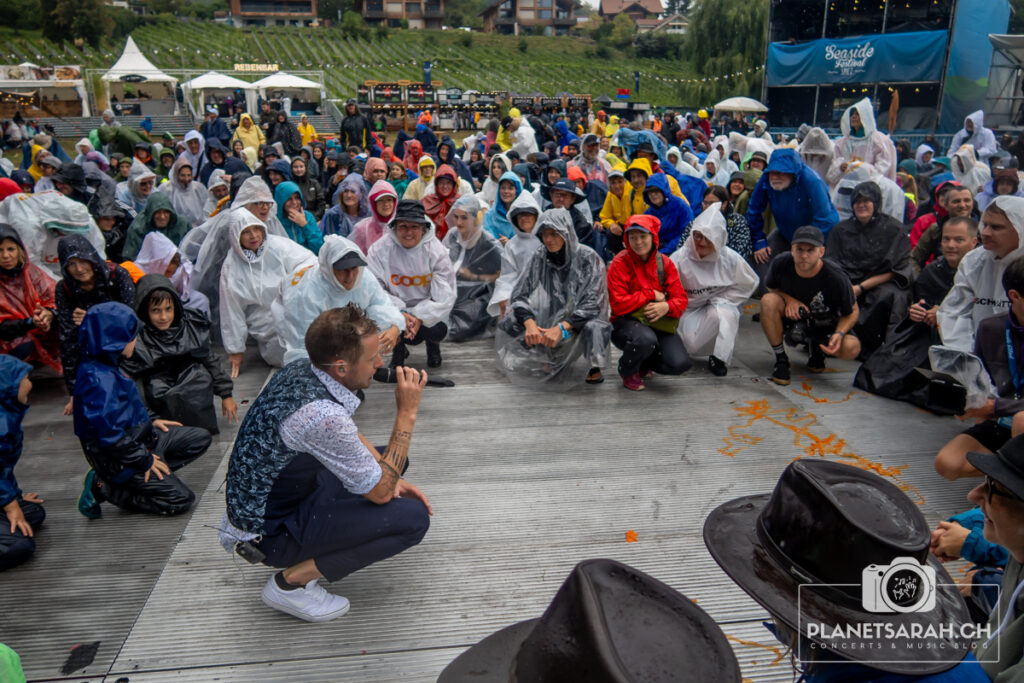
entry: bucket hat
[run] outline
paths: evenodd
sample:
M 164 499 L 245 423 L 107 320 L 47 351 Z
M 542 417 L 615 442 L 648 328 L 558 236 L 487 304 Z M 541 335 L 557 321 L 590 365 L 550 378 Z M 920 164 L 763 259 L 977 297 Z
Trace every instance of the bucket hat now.
M 901 626 L 909 630 L 917 623 L 923 628 L 965 624 L 970 620 L 968 610 L 951 577 L 929 551 L 930 529 L 920 509 L 894 484 L 871 472 L 839 463 L 804 458 L 791 463 L 783 472 L 772 493 L 741 497 L 717 507 L 706 519 L 703 531 L 704 541 L 713 558 L 734 581 L 778 621 L 845 658 L 886 672 L 918 675 L 938 673 L 954 667 L 968 651 L 970 642 L 937 637 L 934 642 L 944 647 L 921 647 L 922 639 L 899 636 Z M 809 624 L 863 631 L 841 639 L 846 648 L 836 649 L 840 641 L 812 633 Z M 891 628 L 897 636 L 889 637 L 885 628 Z M 933 572 L 934 582 L 926 579 Z
M 593 559 L 580 562 L 569 575 L 542 616 L 509 626 L 483 639 L 449 664 L 441 673 L 437 683 L 531 683 L 542 681 L 569 683 L 625 681 L 681 681 L 728 683 L 741 681 L 737 660 L 725 637 L 712 618 L 689 599 L 657 579 L 627 565 L 608 559 Z

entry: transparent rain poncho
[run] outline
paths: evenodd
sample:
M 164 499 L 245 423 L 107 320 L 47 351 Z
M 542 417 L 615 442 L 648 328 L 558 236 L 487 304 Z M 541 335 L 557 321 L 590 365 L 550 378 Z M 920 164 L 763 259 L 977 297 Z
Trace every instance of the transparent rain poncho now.
M 81 234 L 93 245 L 101 257 L 105 258 L 105 242 L 102 234 L 84 205 L 69 198 L 56 190 L 37 194 L 18 193 L 9 196 L 0 203 L 0 223 L 7 223 L 16 229 L 23 242 L 30 262 L 45 270 L 59 283 L 63 278 L 58 257 L 58 243 L 61 237 L 72 234 Z
M 863 182 L 872 181 L 880 188 L 882 194 L 881 213 L 891 217 L 903 224 L 904 220 L 907 198 L 903 190 L 898 184 L 881 174 L 870 164 L 862 162 L 853 162 L 848 165 L 846 173 L 841 176 L 831 193 L 831 198 L 841 221 L 853 217 L 850 197 L 855 187 Z
M 540 388 L 564 388 L 581 383 L 590 367 L 602 367 L 605 363 L 611 332 L 605 266 L 601 258 L 591 249 L 578 243 L 569 212 L 564 209 L 549 209 L 541 215 L 533 232 L 540 237 L 545 229 L 555 230 L 565 241 L 564 249 L 556 255 L 543 248 L 534 254 L 513 289 L 509 306 L 496 331 L 497 363 L 513 383 Z M 550 328 L 567 319 L 573 324 L 573 331 L 553 347 L 538 345 L 529 348 L 525 343 L 525 320 L 531 318 L 542 328 Z M 586 363 L 576 363 L 580 356 L 586 356 Z
M 441 243 L 448 249 L 456 279 L 456 300 L 449 317 L 449 329 L 448 338 L 453 341 L 465 341 L 481 335 L 486 332 L 493 318 L 487 309 L 502 265 L 502 245 L 478 224 L 476 218 L 482 207 L 475 196 L 470 195 L 457 200 L 445 218 L 450 229 Z M 458 228 L 454 216 L 455 211 L 464 211 L 471 216 L 472 224 L 465 237 Z
M 251 176 L 244 181 L 230 206 L 231 210 L 221 210 L 218 214 L 192 230 L 183 238 L 179 247 L 184 257 L 189 258 L 192 253 L 197 253 L 192 285 L 194 289 L 205 295 L 209 300 L 214 324 L 212 330 L 219 336 L 219 292 L 221 268 L 232 248 L 233 240 L 229 230 L 232 211 L 256 202 L 272 202 L 267 220 L 263 221 L 268 234 L 287 238 L 287 234 L 277 217 L 272 193 L 264 181 L 256 176 Z

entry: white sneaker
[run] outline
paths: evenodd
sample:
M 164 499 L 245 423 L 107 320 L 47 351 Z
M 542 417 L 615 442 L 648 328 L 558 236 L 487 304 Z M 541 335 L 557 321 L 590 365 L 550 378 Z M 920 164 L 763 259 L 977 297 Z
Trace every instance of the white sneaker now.
M 347 598 L 329 593 L 314 580 L 307 583 L 305 587 L 289 591 L 283 590 L 277 585 L 275 575 L 271 575 L 262 591 L 262 601 L 267 606 L 309 622 L 326 622 L 345 615 L 349 610 L 350 604 Z

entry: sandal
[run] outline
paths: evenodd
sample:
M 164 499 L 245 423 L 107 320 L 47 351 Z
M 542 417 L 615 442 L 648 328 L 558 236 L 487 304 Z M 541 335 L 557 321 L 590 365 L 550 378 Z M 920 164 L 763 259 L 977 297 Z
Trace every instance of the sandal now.
M 605 382 L 601 372 L 601 369 L 596 367 L 592 367 L 585 378 L 585 382 L 589 384 L 599 384 Z

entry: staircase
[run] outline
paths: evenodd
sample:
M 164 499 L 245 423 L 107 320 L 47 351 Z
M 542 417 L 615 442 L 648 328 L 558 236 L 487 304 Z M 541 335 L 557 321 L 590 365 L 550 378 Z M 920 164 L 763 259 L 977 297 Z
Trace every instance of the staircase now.
M 90 130 L 97 128 L 103 123 L 102 116 L 59 118 L 39 118 L 40 124 L 52 124 L 58 138 L 62 139 L 87 137 Z M 151 119 L 153 124 L 151 137 L 157 141 L 166 131 L 178 138 L 198 127 L 189 115 L 152 115 Z M 308 114 L 310 122 L 321 136 L 337 136 L 340 123 L 331 115 Z M 140 116 L 125 116 L 117 118 L 122 125 L 137 129 L 144 118 Z M 298 126 L 299 116 L 294 113 L 290 120 Z

